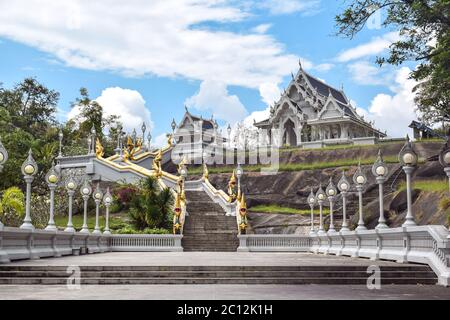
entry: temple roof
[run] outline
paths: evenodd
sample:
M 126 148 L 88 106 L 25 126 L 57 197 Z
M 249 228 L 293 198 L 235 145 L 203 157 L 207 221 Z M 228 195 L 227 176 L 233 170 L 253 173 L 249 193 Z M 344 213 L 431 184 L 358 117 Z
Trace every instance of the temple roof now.
M 189 116 L 194 122 L 203 121 L 202 126 L 203 129 L 214 129 L 215 125 L 215 123 L 213 119 L 204 119 L 201 117 L 196 116 L 191 114 L 187 108 L 185 106 L 186 112 L 185 116 Z M 184 120 L 184 117 L 183 118 Z
M 336 100 L 344 104 L 348 104 L 347 100 L 342 92 L 323 82 L 305 72 L 302 73 L 307 77 L 307 79 L 311 85 L 314 89 L 317 89 L 318 93 L 326 97 L 328 96 L 330 92 Z

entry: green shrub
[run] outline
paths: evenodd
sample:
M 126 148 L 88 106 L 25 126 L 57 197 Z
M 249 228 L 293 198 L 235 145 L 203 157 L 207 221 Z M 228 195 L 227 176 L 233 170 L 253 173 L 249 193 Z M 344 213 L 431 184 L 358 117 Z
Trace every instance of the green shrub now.
M 448 210 L 446 209 L 450 208 L 450 197 L 445 197 L 441 199 L 439 203 L 439 208 L 442 210 Z
M 2 198 L 0 202 L 0 216 L 4 224 L 11 226 L 18 226 L 20 225 L 25 213 L 24 195 L 22 191 L 17 187 L 10 187 L 3 192 Z

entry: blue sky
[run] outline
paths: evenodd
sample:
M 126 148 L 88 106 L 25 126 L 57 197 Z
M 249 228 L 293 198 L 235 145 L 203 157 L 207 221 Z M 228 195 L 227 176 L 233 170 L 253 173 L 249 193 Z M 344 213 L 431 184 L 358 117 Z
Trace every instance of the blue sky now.
M 77 112 L 70 112 L 70 104 L 78 95 L 79 87 L 87 87 L 92 98 L 99 98 L 108 112 L 121 114 L 127 130 L 143 121 L 151 123 L 153 136 L 162 139 L 162 135 L 169 131 L 172 118 L 180 120 L 184 112 L 183 105 L 188 104 L 193 113 L 209 117 L 213 112 L 221 125 L 265 116 L 268 103 L 277 99 L 279 93 L 297 71 L 299 58 L 307 71 L 335 87 L 344 86 L 345 93 L 368 119 L 376 121 L 376 126 L 394 136 L 405 134 L 407 124 L 415 116 L 410 90 L 414 83 L 406 78 L 413 64 L 397 67 L 378 68 L 374 63 L 376 55 L 385 53 L 387 45 L 398 37 L 396 31 L 378 28 L 375 20 L 353 40 L 335 37 L 334 16 L 342 10 L 344 1 L 322 0 L 268 0 L 264 1 L 202 0 L 128 1 L 126 8 L 119 0 L 112 0 L 94 4 L 86 0 L 56 1 L 17 1 L 12 2 L 0 1 L 0 80 L 5 87 L 10 87 L 24 78 L 32 76 L 61 93 L 59 120 L 63 121 Z

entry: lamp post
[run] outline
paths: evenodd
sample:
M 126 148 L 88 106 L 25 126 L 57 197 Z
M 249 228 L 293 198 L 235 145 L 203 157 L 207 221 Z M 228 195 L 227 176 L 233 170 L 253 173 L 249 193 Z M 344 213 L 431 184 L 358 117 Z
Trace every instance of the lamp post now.
M 109 208 L 112 202 L 112 196 L 109 190 L 109 186 L 107 189 L 107 191 L 103 199 L 103 203 L 104 203 L 106 210 L 105 225 L 104 234 L 111 234 L 109 227 Z
M 99 207 L 103 197 L 103 194 L 100 188 L 100 186 L 98 182 L 95 190 L 93 194 L 93 196 L 96 206 L 96 210 L 95 227 L 93 233 L 94 234 L 101 234 L 101 233 L 99 225 Z
M 240 180 L 244 173 L 244 171 L 241 166 L 239 162 L 238 165 L 236 169 L 236 175 L 238 182 L 238 193 L 240 196 L 241 192 L 241 187 Z
M 367 230 L 364 223 L 363 214 L 363 205 L 362 194 L 364 187 L 365 183 L 367 182 L 367 178 L 366 177 L 362 171 L 361 165 L 359 163 L 358 168 L 353 177 L 353 180 L 356 186 L 356 188 L 358 192 L 359 202 L 359 217 L 358 226 L 355 230 Z
M 0 139 L 0 173 L 1 173 L 3 169 L 3 165 L 7 162 L 8 158 L 8 152 L 7 152 Z
M 92 192 L 92 188 L 89 183 L 87 177 L 86 177 L 84 181 L 83 185 L 80 189 L 81 194 L 84 202 L 84 207 L 83 224 L 82 228 L 80 232 L 83 233 L 89 233 L 89 230 L 87 222 L 87 221 L 88 201 Z
M 146 140 L 145 139 L 145 133 L 147 128 L 145 123 L 144 121 L 141 127 L 142 135 L 142 141 Z
M 414 149 L 413 145 L 408 136 L 406 138 L 406 142 L 399 154 L 399 160 L 401 164 L 406 175 L 407 199 L 407 214 L 403 226 L 416 226 L 415 218 L 412 211 L 412 196 L 411 175 L 415 168 L 417 164 L 418 158 L 417 154 Z
M 325 232 L 323 226 L 323 204 L 326 198 L 326 195 L 322 188 L 322 187 L 321 183 L 318 192 L 317 190 L 316 196 L 317 202 L 319 205 L 319 210 L 320 208 L 319 215 L 320 218 L 319 223 L 319 228 L 317 233 L 318 235 L 322 235 L 326 233 Z
M 54 196 L 55 190 L 57 187 L 60 180 L 60 177 L 58 173 L 55 169 L 55 165 L 52 166 L 52 167 L 46 175 L 45 179 L 47 183 L 50 190 L 50 206 L 49 219 L 48 224 L 45 230 L 56 231 L 57 229 L 54 219 Z
M 133 129 L 132 134 L 132 140 L 135 145 L 136 143 L 137 136 L 136 129 Z
M 4 147 L 0 139 L 0 173 L 1 173 L 3 169 L 3 165 L 5 164 L 8 159 L 8 153 L 6 149 Z M 4 225 L 3 224 L 0 220 L 0 229 L 2 229 Z
M 308 197 L 308 203 L 311 209 L 311 224 L 310 235 L 314 235 L 316 233 L 314 225 L 314 206 L 316 202 L 316 198 L 313 191 L 313 189 L 311 186 L 311 191 Z
M 450 191 L 450 128 L 447 134 L 447 141 L 439 155 L 439 161 L 444 168 L 444 170 L 446 174 L 449 179 L 449 193 Z M 1 164 L 0 166 L 0 172 L 1 170 Z
M 90 154 L 95 154 L 95 150 L 96 136 L 96 132 L 95 127 L 96 126 L 92 125 L 91 130 L 91 139 Z
M 24 179 L 26 183 L 26 213 L 23 224 L 19 227 L 22 229 L 29 229 L 34 230 L 34 226 L 32 225 L 31 214 L 31 185 L 34 179 L 34 176 L 37 174 L 38 168 L 37 164 L 33 158 L 31 148 L 27 158 L 23 163 L 21 169 L 23 176 L 24 174 Z
M 177 126 L 175 119 L 173 119 L 171 124 L 172 132 L 172 137 L 174 137 L 174 133 Z
M 338 188 L 341 193 L 342 197 L 343 213 L 343 218 L 341 232 L 345 231 L 349 231 L 346 213 L 346 208 L 347 192 L 348 192 L 350 188 L 350 184 L 347 179 L 345 175 L 345 171 L 342 171 L 342 176 L 338 183 Z
M 116 154 L 120 154 L 121 150 L 121 142 L 122 130 L 122 126 L 119 124 L 118 123 L 117 130 L 117 148 L 116 146 L 115 152 Z
M 63 135 L 62 129 L 60 129 L 59 132 L 58 136 L 59 138 L 59 152 L 58 156 L 59 158 L 63 157 L 62 151 L 62 147 Z
M 228 138 L 228 145 L 230 149 L 231 147 L 231 129 L 232 131 L 231 126 L 229 123 L 227 128 Z
M 335 197 L 337 194 L 337 190 L 334 184 L 333 185 L 332 177 L 330 177 L 330 181 L 328 186 L 327 187 L 325 192 L 326 192 L 329 201 L 330 207 L 330 224 L 328 232 L 332 233 L 336 232 L 334 224 L 334 213 L 333 213 Z
M 64 231 L 67 232 L 75 232 L 72 221 L 73 211 L 73 196 L 77 187 L 77 184 L 73 178 L 74 177 L 70 177 L 67 181 L 65 185 L 69 198 L 69 213 L 67 226 Z
M 374 164 L 372 168 L 372 173 L 376 178 L 376 180 L 379 185 L 379 217 L 378 224 L 375 229 L 379 229 L 388 228 L 384 214 L 384 198 L 383 185 L 386 180 L 388 173 L 388 169 L 385 163 L 384 163 L 381 150 L 379 150 L 377 159 Z

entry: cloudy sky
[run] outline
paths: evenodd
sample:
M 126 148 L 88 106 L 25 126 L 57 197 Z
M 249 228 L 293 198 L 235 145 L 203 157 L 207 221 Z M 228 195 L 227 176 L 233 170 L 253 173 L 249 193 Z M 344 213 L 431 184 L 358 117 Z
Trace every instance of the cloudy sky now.
M 213 114 L 222 126 L 244 120 L 250 124 L 253 117 L 263 118 L 268 105 L 279 98 L 280 92 L 297 71 L 299 59 L 310 73 L 338 88 L 343 86 L 346 93 L 365 117 L 375 121 L 376 126 L 394 136 L 404 135 L 414 115 L 413 97 L 410 91 L 414 84 L 407 76 L 413 64 L 379 69 L 374 63 L 376 55 L 383 54 L 391 42 L 398 38 L 397 31 L 378 28 L 376 18 L 353 40 L 334 37 L 334 16 L 343 9 L 344 0 L 157 0 L 99 1 L 77 0 L 18 0 L 12 1 L 0 0 L 0 80 L 7 88 L 31 75 L 61 93 L 58 120 L 63 121 L 77 112 L 69 107 L 77 96 L 80 87 L 88 88 L 90 95 L 101 103 L 108 114 L 120 114 L 127 130 L 137 127 L 144 121 L 151 127 L 153 136 L 161 140 L 162 135 L 169 131 L 172 118 L 180 121 L 186 104 L 193 113 L 209 117 Z

